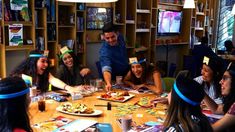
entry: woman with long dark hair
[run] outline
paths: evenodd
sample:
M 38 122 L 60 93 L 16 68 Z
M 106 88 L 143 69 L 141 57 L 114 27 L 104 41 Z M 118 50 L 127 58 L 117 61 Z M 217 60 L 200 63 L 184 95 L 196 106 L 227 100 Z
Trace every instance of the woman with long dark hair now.
M 58 88 L 67 90 L 69 93 L 78 92 L 79 92 L 79 90 L 70 86 L 66 84 L 62 81 L 54 77 L 49 71 L 49 64 L 47 56 L 48 56 L 48 52 L 46 51 L 42 51 L 35 50 L 31 51 L 29 56 L 26 60 L 22 61 L 22 63 L 16 67 L 16 69 L 9 75 L 14 76 L 22 76 L 22 74 L 25 74 L 32 77 L 33 85 L 37 86 L 37 89 L 41 91 L 41 92 L 45 92 L 49 90 L 48 89 L 49 83 Z
M 200 105 L 202 100 L 203 100 L 205 93 L 203 89 L 200 84 L 193 80 L 188 78 L 183 75 L 179 75 L 177 78 L 175 83 L 171 92 L 168 96 L 169 107 L 168 108 L 167 116 L 164 123 L 165 129 L 165 131 L 169 132 L 174 131 L 181 132 L 179 131 L 186 132 L 201 132 L 205 131 L 208 132 L 212 131 L 211 125 L 210 124 L 206 116 L 202 113 Z
M 201 84 L 204 90 L 209 96 L 211 98 L 218 104 L 221 104 L 222 102 L 221 95 L 221 91 L 219 82 L 221 78 L 222 74 L 222 63 L 220 61 L 213 57 L 207 57 L 205 56 L 203 60 L 203 63 L 201 71 L 201 76 L 195 78 L 194 80 Z
M 30 126 L 30 122 L 28 114 L 28 108 L 30 103 L 28 93 L 29 93 L 29 89 L 26 85 L 22 78 L 18 77 L 9 77 L 1 80 L 0 81 L 0 131 L 3 132 L 32 132 L 32 130 Z
M 89 68 L 85 68 L 80 65 L 77 57 L 74 53 L 73 50 L 68 49 L 67 45 L 60 50 L 61 51 L 60 58 L 60 65 L 57 71 L 57 77 L 69 85 L 74 86 L 80 85 L 85 83 L 91 79 L 91 76 L 88 76 L 90 73 L 91 72 Z
M 163 90 L 162 86 L 162 82 L 161 75 L 159 71 L 155 66 L 150 66 L 152 65 L 147 66 L 146 59 L 139 59 L 139 62 L 136 57 L 135 60 L 132 62 L 130 62 L 130 69 L 128 73 L 127 74 L 124 79 L 124 83 L 129 86 L 136 90 L 140 89 L 141 88 L 147 88 L 156 93 L 157 94 L 161 94 Z
M 213 113 L 220 114 L 225 114 L 223 117 L 212 125 L 214 131 L 221 131 L 225 130 L 230 131 L 234 131 L 235 127 L 235 64 L 230 63 L 229 67 L 224 73 L 222 78 L 220 82 L 221 86 L 221 93 L 223 97 L 223 104 L 216 104 L 210 97 L 206 95 L 204 99 L 205 104 L 206 104 Z

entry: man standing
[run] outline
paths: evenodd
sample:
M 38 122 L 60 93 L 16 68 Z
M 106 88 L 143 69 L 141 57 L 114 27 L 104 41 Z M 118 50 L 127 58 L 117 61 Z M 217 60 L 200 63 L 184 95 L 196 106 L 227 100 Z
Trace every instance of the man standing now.
M 103 77 L 106 84 L 105 89 L 108 91 L 110 91 L 112 86 L 111 81 L 113 78 L 114 80 L 116 76 L 125 76 L 129 69 L 127 52 L 126 49 L 125 45 L 125 41 L 122 35 L 118 33 L 115 27 L 115 26 L 110 23 L 107 23 L 103 28 L 103 36 L 105 41 L 102 42 L 102 46 L 99 53 L 100 55 L 100 62 L 102 70 Z

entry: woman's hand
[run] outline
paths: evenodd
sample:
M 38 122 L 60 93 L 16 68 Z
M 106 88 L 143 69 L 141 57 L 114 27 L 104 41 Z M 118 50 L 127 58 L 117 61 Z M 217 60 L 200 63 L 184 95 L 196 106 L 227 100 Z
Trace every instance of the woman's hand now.
M 133 85 L 132 88 L 136 90 L 141 89 L 139 88 L 145 87 L 145 84 L 142 84 L 138 85 Z
M 151 101 L 152 105 L 153 104 L 161 103 L 168 104 L 168 98 L 166 97 L 158 97 L 152 100 Z
M 80 71 L 80 75 L 84 77 L 85 76 L 87 75 L 92 71 L 88 68 L 84 68 Z
M 77 93 L 81 93 L 81 89 L 75 88 L 77 87 L 72 87 L 68 85 L 65 87 L 65 91 L 66 89 L 68 93 L 72 94 Z

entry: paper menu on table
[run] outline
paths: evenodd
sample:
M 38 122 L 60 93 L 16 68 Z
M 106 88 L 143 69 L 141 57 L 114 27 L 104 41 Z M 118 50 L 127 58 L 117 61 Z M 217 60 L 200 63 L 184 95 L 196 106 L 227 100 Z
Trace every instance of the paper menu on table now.
M 79 120 L 76 120 L 64 126 L 59 128 L 52 132 L 68 132 L 66 131 L 71 132 L 76 132 L 74 131 L 79 132 L 80 132 L 84 130 L 97 123 L 97 121 L 92 120 L 88 120 L 83 119 Z

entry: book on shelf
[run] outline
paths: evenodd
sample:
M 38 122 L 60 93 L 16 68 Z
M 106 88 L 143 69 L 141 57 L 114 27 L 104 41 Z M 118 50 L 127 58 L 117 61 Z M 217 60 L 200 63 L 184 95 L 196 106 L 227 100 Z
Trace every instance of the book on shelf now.
M 83 31 L 84 29 L 84 18 L 82 17 L 77 17 L 77 31 Z
M 74 40 L 72 39 L 67 40 L 61 41 L 61 47 L 62 47 L 66 46 L 72 50 L 73 50 L 74 44 Z
M 51 7 L 51 3 L 50 0 L 46 0 L 46 4 L 47 12 L 47 21 L 51 21 L 51 18 L 50 13 L 51 15 L 50 11 Z
M 56 39 L 56 24 L 52 23 L 53 24 L 49 24 L 47 25 L 48 29 L 47 27 L 47 32 L 48 40 L 51 41 L 55 41 Z
M 35 15 L 35 27 L 38 27 L 38 11 L 36 9 L 34 13 Z
M 23 25 L 21 24 L 10 24 L 9 27 L 9 46 L 16 46 L 23 45 Z
M 36 39 L 36 48 L 39 50 L 45 50 L 45 46 L 44 39 L 45 41 L 44 37 L 40 36 L 39 35 Z
M 12 15 L 13 16 L 14 16 L 12 20 L 15 21 L 30 21 L 29 12 L 28 4 L 28 0 L 20 0 L 22 1 L 16 0 L 10 0 L 10 11 Z
M 54 21 L 56 21 L 56 17 L 55 8 L 55 0 L 51 0 L 51 5 L 50 3 L 51 6 L 50 11 L 50 15 L 51 19 L 49 20 Z
M 0 4 L 0 19 L 2 19 L 2 4 Z M 0 0 L 0 3 L 2 3 L 2 0 Z
M 4 20 L 7 21 L 11 21 L 12 20 L 12 16 L 10 12 L 10 5 L 6 3 L 4 6 Z
M 46 3 L 45 2 L 47 1 L 43 0 L 35 0 L 35 7 L 40 8 L 45 7 Z

